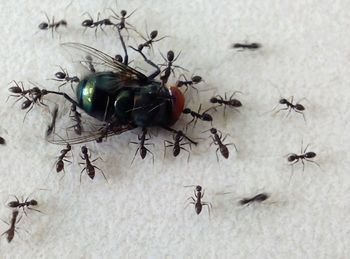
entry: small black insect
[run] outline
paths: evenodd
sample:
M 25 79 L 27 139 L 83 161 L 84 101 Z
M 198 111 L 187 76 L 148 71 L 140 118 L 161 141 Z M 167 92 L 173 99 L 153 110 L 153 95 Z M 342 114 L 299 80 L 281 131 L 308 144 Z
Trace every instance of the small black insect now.
M 47 15 L 48 14 L 45 14 L 47 21 L 48 22 L 43 22 L 38 25 L 40 26 L 38 26 L 40 30 L 44 30 L 51 29 L 52 37 L 53 37 L 54 30 L 55 31 L 57 31 L 57 28 L 62 26 L 67 27 L 67 22 L 64 20 L 63 19 L 57 22 L 54 21 L 54 16 L 52 19 L 52 23 L 50 20 Z
M 97 38 L 97 31 L 99 27 L 104 33 L 104 30 L 102 26 L 106 26 L 115 25 L 110 21 L 111 20 L 107 18 L 105 19 L 99 20 L 100 13 L 98 13 L 97 17 L 97 21 L 94 21 L 91 15 L 87 12 L 86 12 L 82 15 L 86 15 L 85 14 L 89 16 L 89 19 L 87 19 L 82 22 L 82 26 L 85 27 L 84 33 L 85 32 L 87 28 L 95 28 L 95 35 Z
M 280 104 L 285 105 L 287 106 L 284 108 L 282 108 L 275 112 L 275 114 L 283 110 L 288 110 L 286 117 L 288 117 L 292 110 L 302 115 L 305 122 L 306 122 L 306 119 L 304 114 L 305 108 L 300 102 L 302 99 L 297 102 L 295 103 L 297 104 L 293 104 L 293 100 L 294 98 L 292 95 L 291 100 L 291 101 L 286 100 L 288 99 L 282 98 L 279 100 L 279 104 L 276 105 L 273 110 L 277 108 L 276 107 Z
M 78 135 L 81 135 L 82 133 L 82 128 L 83 130 L 82 124 L 81 115 L 77 110 L 77 108 L 75 104 L 72 104 L 71 108 L 70 115 L 69 115 L 75 123 L 75 124 L 67 128 L 67 130 L 71 128 L 73 128 L 75 133 Z
M 191 77 L 191 80 L 187 80 L 187 78 L 182 74 L 183 75 L 179 76 L 184 78 L 184 80 L 179 80 L 176 82 L 176 86 L 179 87 L 185 86 L 186 88 L 185 92 L 186 92 L 189 86 L 190 86 L 196 90 L 198 91 L 199 90 L 195 87 L 193 86 L 203 81 L 202 77 L 198 76 L 199 75 Z
M 300 160 L 303 165 L 303 172 L 305 165 L 304 160 L 308 162 L 309 162 L 313 163 L 319 167 L 321 166 L 316 162 L 309 159 L 312 159 L 316 157 L 316 153 L 311 151 L 307 152 L 306 151 L 310 145 L 309 143 L 303 151 L 303 143 L 301 146 L 301 154 L 299 155 L 292 153 L 288 154 L 287 160 L 291 163 L 292 166 L 298 162 L 299 162 Z
M 52 120 L 50 124 L 47 129 L 46 134 L 47 137 L 50 136 L 53 131 L 54 131 L 57 117 L 58 111 L 58 106 L 56 105 L 53 111 L 52 116 Z
M 210 99 L 210 102 L 214 104 L 218 104 L 218 106 L 220 106 L 224 105 L 224 115 L 227 106 L 236 110 L 237 112 L 238 110 L 236 109 L 242 106 L 242 103 L 238 100 L 233 98 L 233 97 L 236 93 L 240 93 L 237 91 L 231 95 L 229 99 L 227 99 L 227 97 L 226 92 L 224 99 L 222 96 L 218 95 L 215 96 Z
M 19 214 L 18 210 L 14 210 L 12 213 L 12 216 L 10 224 L 6 223 L 8 222 L 3 222 L 9 225 L 11 227 L 0 236 L 7 235 L 7 241 L 10 243 L 13 239 L 16 231 L 15 226 L 20 220 L 23 217 L 20 217 L 17 221 L 17 218 Z
M 118 15 L 115 11 L 110 8 L 108 9 L 115 15 L 111 17 L 119 21 L 117 24 L 115 24 L 119 30 L 125 29 L 128 33 L 128 29 L 133 29 L 133 26 L 125 20 L 127 19 L 137 10 L 132 11 L 127 17 L 127 12 L 126 10 L 122 10 L 120 11 L 120 15 Z M 128 27 L 126 26 L 127 24 L 128 26 Z
M 196 124 L 198 119 L 202 120 L 203 121 L 212 122 L 213 119 L 211 115 L 207 113 L 211 108 L 208 109 L 201 113 L 200 114 L 201 109 L 201 105 L 200 105 L 197 112 L 193 111 L 189 108 L 185 108 L 183 111 L 184 114 L 189 114 L 192 116 L 192 120 L 191 121 L 187 123 L 186 128 L 189 127 L 187 126 L 193 122 L 194 122 L 193 128 Z
M 175 58 L 175 55 L 173 51 L 171 50 L 167 52 L 167 58 L 164 57 L 162 53 L 161 54 L 161 55 L 165 62 L 164 64 L 159 64 L 160 67 L 164 67 L 165 65 L 165 69 L 162 70 L 162 74 L 163 73 L 160 77 L 161 81 L 164 86 L 167 82 L 171 73 L 175 74 L 174 69 L 175 68 L 179 68 L 184 69 L 181 67 L 173 64 L 178 58 L 181 53 L 181 51 Z
M 166 140 L 164 141 L 165 151 L 167 147 L 173 147 L 173 156 L 175 157 L 179 155 L 181 150 L 188 152 L 188 157 L 187 161 L 189 160 L 190 154 L 188 150 L 183 147 L 185 145 L 189 145 L 191 144 L 187 142 L 185 143 L 180 143 L 185 139 L 184 134 L 182 131 L 178 131 L 177 133 L 173 135 L 173 138 L 174 142 L 173 142 Z
M 145 143 L 146 141 L 150 139 L 151 138 L 146 138 L 147 132 L 147 128 L 143 127 L 142 130 L 142 134 L 140 135 L 138 135 L 138 140 L 141 142 L 130 142 L 130 143 L 138 145 L 138 147 L 136 151 L 132 161 L 131 163 L 133 163 L 134 160 L 138 151 L 140 152 L 140 155 L 143 160 L 146 156 L 148 151 L 152 156 L 153 160 L 154 163 L 154 156 L 152 152 L 147 148 L 144 146 L 149 145 L 155 145 L 152 143 Z
M 4 138 L 2 137 L 0 137 L 0 145 L 5 145 L 6 142 Z
M 15 208 L 19 209 L 22 208 L 25 215 L 27 216 L 27 214 L 26 209 L 31 210 L 33 210 L 42 213 L 41 211 L 31 207 L 34 206 L 38 206 L 38 202 L 35 200 L 34 199 L 28 200 L 29 198 L 28 196 L 23 202 L 23 199 L 21 203 L 17 197 L 18 196 L 14 196 L 16 200 L 15 201 L 11 201 L 6 205 L 9 206 L 11 208 Z
M 232 48 L 237 49 L 239 49 L 239 51 L 242 51 L 246 49 L 251 50 L 256 50 L 262 47 L 262 45 L 258 43 L 234 43 L 232 46 Z
M 226 135 L 222 140 L 222 133 L 215 128 L 211 128 L 210 131 L 213 136 L 211 136 L 213 141 L 210 145 L 214 144 L 218 146 L 217 150 L 216 151 L 217 161 L 219 161 L 218 155 L 217 153 L 219 150 L 223 157 L 227 159 L 229 156 L 229 151 L 227 147 L 229 145 L 233 145 L 237 152 L 237 148 L 235 144 L 234 143 L 224 144 L 223 143 L 228 135 Z
M 91 153 L 89 156 L 88 152 L 88 148 L 86 146 L 82 146 L 81 149 L 82 154 L 81 157 L 85 162 L 85 166 L 82 170 L 80 174 L 80 183 L 81 181 L 81 177 L 83 172 L 86 170 L 87 173 L 90 178 L 91 179 L 93 180 L 95 176 L 95 168 L 99 170 L 107 182 L 107 179 L 105 175 L 101 169 L 91 163 L 99 159 L 101 159 L 100 157 L 90 161 Z M 80 164 L 84 164 L 84 163 L 78 163 Z
M 62 169 L 64 173 L 64 162 L 68 162 L 70 163 L 72 162 L 66 159 L 67 157 L 68 152 L 71 151 L 71 145 L 68 143 L 67 142 L 66 148 L 62 149 L 56 163 L 56 172 L 58 173 L 62 171 Z
M 255 197 L 248 198 L 244 198 L 239 201 L 239 204 L 242 205 L 250 204 L 254 202 L 258 202 L 260 203 L 266 200 L 270 197 L 270 195 L 266 193 L 260 193 L 260 194 L 253 196 Z
M 157 30 L 153 30 L 148 37 L 148 38 L 143 37 L 140 33 L 140 35 L 145 41 L 145 42 L 138 45 L 137 50 L 140 52 L 146 47 L 151 49 L 154 42 L 157 42 L 165 38 L 167 36 L 164 36 L 156 40 L 154 39 L 158 36 L 158 32 Z M 132 48 L 135 50 L 135 48 L 131 47 Z
M 60 88 L 61 87 L 69 82 L 71 83 L 71 88 L 73 83 L 79 83 L 80 81 L 78 77 L 76 76 L 70 77 L 67 71 L 68 70 L 64 70 L 61 66 L 61 71 L 55 73 L 55 77 L 57 78 L 51 79 L 52 80 L 62 82 L 64 82 L 58 86 L 59 90 Z
M 207 206 L 209 215 L 210 215 L 210 210 L 212 207 L 211 203 L 209 202 L 203 202 L 202 199 L 204 196 L 204 189 L 202 193 L 202 187 L 198 185 L 196 186 L 195 187 L 194 194 L 195 198 L 193 197 L 189 197 L 188 200 L 191 199 L 192 201 L 188 204 L 194 204 L 196 214 L 198 215 L 201 213 L 202 209 L 203 206 Z M 189 186 L 184 186 L 187 187 L 191 187 Z

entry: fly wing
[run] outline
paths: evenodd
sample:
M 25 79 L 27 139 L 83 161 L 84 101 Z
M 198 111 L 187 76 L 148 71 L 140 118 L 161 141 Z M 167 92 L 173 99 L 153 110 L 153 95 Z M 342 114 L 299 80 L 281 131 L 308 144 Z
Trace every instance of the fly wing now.
M 60 44 L 64 47 L 67 47 L 79 50 L 97 59 L 104 66 L 110 69 L 115 72 L 122 72 L 125 77 L 127 77 L 132 80 L 132 79 L 137 80 L 147 80 L 147 76 L 140 72 L 122 63 L 117 61 L 107 54 L 104 53 L 92 47 L 82 44 L 78 43 L 68 42 L 69 43 L 64 43 Z

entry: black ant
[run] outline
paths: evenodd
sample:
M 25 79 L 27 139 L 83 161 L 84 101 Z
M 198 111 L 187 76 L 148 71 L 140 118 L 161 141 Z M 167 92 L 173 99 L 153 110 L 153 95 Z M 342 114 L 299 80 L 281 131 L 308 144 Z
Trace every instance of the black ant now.
M 110 8 L 108 9 L 112 11 L 110 12 L 113 12 L 114 16 L 111 17 L 120 21 L 116 25 L 119 30 L 125 29 L 128 33 L 128 29 L 130 29 L 131 28 L 127 28 L 126 25 L 130 26 L 132 28 L 133 26 L 127 22 L 125 21 L 137 10 L 135 10 L 132 12 L 127 16 L 127 11 L 125 10 L 121 10 L 120 15 L 120 16 Z
M 211 108 L 208 109 L 201 113 L 200 114 L 201 109 L 201 105 L 200 105 L 197 112 L 193 111 L 189 108 L 185 108 L 183 111 L 184 114 L 190 114 L 192 116 L 192 120 L 188 123 L 187 122 L 186 129 L 190 123 L 191 124 L 194 120 L 194 126 L 193 126 L 194 128 L 196 124 L 198 119 L 205 121 L 212 122 L 213 119 L 211 115 L 207 113 Z
M 244 198 L 239 201 L 240 206 L 241 205 L 244 205 L 249 204 L 254 202 L 258 202 L 260 203 L 266 200 L 270 197 L 270 195 L 266 193 L 260 193 L 260 194 L 253 196 L 255 197 L 248 198 Z
M 101 169 L 91 163 L 97 160 L 102 158 L 97 158 L 92 161 L 90 161 L 91 153 L 89 156 L 88 152 L 88 148 L 86 146 L 82 146 L 81 149 L 82 154 L 81 157 L 85 162 L 86 165 L 82 170 L 80 174 L 80 183 L 81 181 L 81 177 L 83 172 L 86 170 L 87 173 L 90 178 L 90 179 L 94 179 L 95 175 L 95 168 L 101 171 L 101 173 L 107 182 L 107 179 L 105 175 Z M 78 163 L 81 164 L 85 164 L 83 163 Z
M 6 234 L 7 236 L 7 240 L 9 244 L 12 240 L 13 240 L 15 232 L 17 232 L 15 228 L 16 223 L 18 223 L 22 217 L 20 217 L 17 221 L 17 218 L 19 214 L 18 210 L 14 210 L 12 213 L 12 216 L 10 224 L 10 228 L 1 235 L 2 236 Z M 9 223 L 5 222 L 3 222 L 7 224 Z
M 81 114 L 78 112 L 75 104 L 72 104 L 70 113 L 70 117 L 77 123 L 74 125 L 69 127 L 68 129 L 70 128 L 74 128 L 74 132 L 78 135 L 81 135 L 82 131 L 81 118 Z
M 16 199 L 16 201 L 11 201 L 6 205 L 9 206 L 11 208 L 15 208 L 19 209 L 22 208 L 25 215 L 27 216 L 27 211 L 26 213 L 25 207 L 29 210 L 33 210 L 42 213 L 41 211 L 30 207 L 31 206 L 38 206 L 38 202 L 35 200 L 34 199 L 28 200 L 29 197 L 27 197 L 23 202 L 23 198 L 22 196 L 22 201 L 21 203 L 17 197 L 18 196 L 14 196 Z
M 321 166 L 316 162 L 312 160 L 309 160 L 316 157 L 316 153 L 311 151 L 310 152 L 306 152 L 307 148 L 311 145 L 309 143 L 303 151 L 303 143 L 301 146 L 301 154 L 299 155 L 292 153 L 288 154 L 287 160 L 291 163 L 292 166 L 298 162 L 301 161 L 303 165 L 303 172 L 305 165 L 304 160 L 309 162 L 313 163 L 319 167 Z
M 48 124 L 48 128 L 46 132 L 46 136 L 52 135 L 51 134 L 54 130 L 56 122 L 58 111 L 58 106 L 56 105 L 53 111 L 52 116 L 52 120 L 50 124 L 49 126 Z
M 210 210 L 212 207 L 211 203 L 209 202 L 202 202 L 202 200 L 201 200 L 204 196 L 204 189 L 202 193 L 202 187 L 198 185 L 196 186 L 195 187 L 194 194 L 195 198 L 193 197 L 189 197 L 188 200 L 191 199 L 193 200 L 188 204 L 194 204 L 195 206 L 195 210 L 197 215 L 199 215 L 201 213 L 203 205 L 204 206 L 208 206 L 208 212 L 210 216 Z M 184 186 L 187 187 L 191 187 L 189 186 Z
M 71 151 L 71 146 L 68 142 L 65 148 L 60 151 L 60 154 L 56 163 L 56 172 L 58 173 L 62 171 L 62 169 L 64 173 L 64 161 L 67 162 L 71 163 L 72 162 L 68 160 L 67 161 L 66 156 L 69 151 Z
M 0 137 L 0 145 L 5 145 L 6 142 L 4 138 L 2 137 Z
M 219 146 L 218 147 L 216 151 L 217 160 L 219 161 L 218 155 L 217 153 L 219 150 L 223 157 L 227 159 L 229 156 L 229 151 L 227 147 L 229 145 L 233 145 L 237 152 L 237 148 L 235 144 L 234 143 L 224 144 L 223 143 L 228 135 L 226 135 L 222 140 L 222 133 L 217 130 L 216 128 L 211 128 L 210 131 L 213 136 L 211 136 L 213 141 L 210 145 L 214 144 Z M 217 133 L 219 132 L 219 134 Z
M 243 51 L 245 49 L 253 50 L 257 50 L 257 49 L 261 48 L 262 45 L 258 43 L 236 43 L 232 45 L 232 48 L 239 49 L 241 50 L 239 51 Z
M 192 85 L 194 85 L 199 83 L 203 81 L 202 78 L 203 77 L 198 76 L 194 76 L 189 80 L 188 81 L 186 77 L 184 77 L 186 76 L 182 74 L 180 77 L 182 76 L 185 79 L 183 80 L 179 80 L 176 82 L 176 86 L 179 87 L 185 86 L 186 88 L 186 92 L 188 88 L 188 86 L 190 86 L 197 90 L 197 91 L 199 90 Z
M 144 146 L 149 145 L 155 145 L 152 143 L 144 143 L 151 138 L 146 138 L 147 132 L 147 130 L 144 126 L 142 129 L 142 134 L 140 135 L 138 135 L 138 140 L 141 142 L 129 142 L 133 144 L 139 145 L 139 146 L 136 151 L 133 159 L 131 163 L 133 163 L 134 160 L 138 151 L 140 152 L 140 155 L 143 160 L 146 156 L 147 152 L 148 152 L 152 155 L 153 159 L 153 163 L 154 161 L 154 156 L 152 152 L 147 148 Z
M 181 53 L 181 51 L 175 58 L 175 55 L 173 51 L 171 50 L 167 52 L 167 58 L 164 57 L 162 53 L 161 54 L 162 57 L 166 63 L 164 64 L 159 64 L 160 68 L 161 67 L 165 66 L 166 68 L 161 72 L 164 72 L 164 74 L 160 76 L 160 78 L 164 86 L 166 84 L 171 73 L 175 74 L 174 69 L 175 68 L 179 68 L 183 69 L 182 67 L 175 65 L 173 65 L 173 62 L 175 62 Z
M 100 13 L 98 13 L 97 17 L 97 21 L 94 22 L 94 21 L 92 17 L 89 13 L 86 12 L 82 15 L 86 14 L 88 15 L 90 19 L 87 19 L 82 22 L 82 26 L 85 27 L 84 33 L 85 32 L 87 28 L 95 28 L 95 35 L 97 38 L 97 30 L 100 26 L 100 29 L 104 32 L 102 25 L 103 26 L 114 25 L 108 18 L 106 19 L 99 20 Z
M 236 91 L 231 95 L 229 99 L 227 99 L 227 97 L 226 92 L 224 99 L 222 96 L 218 95 L 215 96 L 210 99 L 210 102 L 214 104 L 218 104 L 218 106 L 220 106 L 224 105 L 224 113 L 225 115 L 226 106 L 229 106 L 237 111 L 239 110 L 235 109 L 242 106 L 242 103 L 238 100 L 233 98 L 233 96 L 238 92 Z
M 138 45 L 138 48 L 136 49 L 132 47 L 135 50 L 139 52 L 142 52 L 143 48 L 148 47 L 148 48 L 152 48 L 152 44 L 155 42 L 157 42 L 165 38 L 167 36 L 163 36 L 162 38 L 155 40 L 158 34 L 158 32 L 157 30 L 153 30 L 148 37 L 148 39 L 144 38 L 141 34 L 140 36 L 146 41 L 143 43 Z
M 178 156 L 181 150 L 188 152 L 188 157 L 187 161 L 189 160 L 190 154 L 188 150 L 183 147 L 185 145 L 190 145 L 190 143 L 181 143 L 181 141 L 183 141 L 185 137 L 184 133 L 180 130 L 175 134 L 174 133 L 173 138 L 174 142 L 173 142 L 166 140 L 164 141 L 165 151 L 167 147 L 173 147 L 173 155 L 174 157 Z
M 77 76 L 70 77 L 66 69 L 66 72 L 61 66 L 61 71 L 55 73 L 55 77 L 58 79 L 50 79 L 55 81 L 64 82 L 58 86 L 59 90 L 60 88 L 61 87 L 69 82 L 71 83 L 71 87 L 73 83 L 79 83 L 80 80 L 79 79 Z
M 57 22 L 54 21 L 54 17 L 52 18 L 52 22 L 50 22 L 50 20 L 47 15 L 46 13 L 45 15 L 47 19 L 47 22 L 43 22 L 38 25 L 40 26 L 38 26 L 40 30 L 44 30 L 51 29 L 52 35 L 53 38 L 53 34 L 54 30 L 56 31 L 58 27 L 62 26 L 66 27 L 67 26 L 67 22 L 64 20 L 63 19 Z
M 299 102 L 303 99 L 299 100 L 296 104 L 293 104 L 293 100 L 294 98 L 292 95 L 291 100 L 291 101 L 286 100 L 288 99 L 282 98 L 279 100 L 279 104 L 286 105 L 286 107 L 284 108 L 282 108 L 275 112 L 276 114 L 281 111 L 284 110 L 288 110 L 288 115 L 287 113 L 286 118 L 291 112 L 293 110 L 297 113 L 301 114 L 302 115 L 305 122 L 306 122 L 306 119 L 304 113 L 305 107 Z M 278 104 L 276 106 L 273 110 L 276 109 L 276 108 Z

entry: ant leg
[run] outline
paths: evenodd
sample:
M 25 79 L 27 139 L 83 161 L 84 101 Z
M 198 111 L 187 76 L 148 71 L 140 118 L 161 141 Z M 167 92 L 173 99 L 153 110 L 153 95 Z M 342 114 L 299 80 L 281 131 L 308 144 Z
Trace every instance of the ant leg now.
M 80 175 L 80 185 L 81 183 L 81 179 L 83 171 L 86 170 L 86 167 L 84 167 L 81 172 Z
M 201 204 L 207 206 L 208 210 L 209 217 L 211 215 L 210 210 L 212 206 L 211 203 L 204 202 Z
M 303 171 L 304 173 L 305 164 L 303 160 L 303 158 L 301 161 L 303 165 Z
M 162 126 L 162 128 L 173 133 L 178 134 L 178 131 L 167 126 Z M 199 144 L 198 143 L 192 140 L 184 134 L 183 133 L 183 137 L 184 137 L 193 144 L 195 145 Z
M 101 174 L 102 174 L 106 181 L 107 183 L 108 181 L 104 173 L 101 169 L 96 166 L 93 165 L 93 167 L 99 170 L 100 170 Z
M 216 151 L 217 162 L 219 162 L 218 152 L 220 148 L 218 147 Z
M 187 164 L 189 162 L 190 154 L 190 152 L 186 149 L 182 147 L 179 148 L 185 151 L 188 152 Z
M 227 143 L 229 144 L 225 144 L 226 146 L 231 145 L 233 145 L 237 153 L 238 151 L 238 150 L 235 144 L 233 143 Z
M 46 214 L 41 211 L 37 209 L 32 208 L 28 208 L 29 210 L 33 210 L 43 214 Z
M 313 163 L 319 167 L 320 168 L 321 168 L 319 164 L 316 162 L 312 160 L 306 159 L 305 160 L 312 163 Z
M 78 108 L 79 106 L 79 104 L 69 96 L 66 93 L 53 91 L 49 90 L 45 90 L 46 94 L 53 94 L 60 95 L 62 96 L 72 104 L 77 106 Z

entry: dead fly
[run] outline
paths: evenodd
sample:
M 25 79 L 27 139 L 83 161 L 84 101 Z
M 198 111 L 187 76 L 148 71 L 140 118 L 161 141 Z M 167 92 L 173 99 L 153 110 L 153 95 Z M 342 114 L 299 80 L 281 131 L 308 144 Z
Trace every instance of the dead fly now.
M 228 135 L 228 133 L 223 139 L 222 137 L 222 133 L 215 128 L 211 128 L 210 131 L 212 135 L 212 137 L 211 135 L 213 141 L 210 145 L 214 144 L 218 146 L 217 150 L 216 151 L 217 161 L 219 161 L 218 155 L 217 152 L 220 151 L 221 155 L 225 158 L 227 159 L 229 156 L 229 151 L 227 147 L 229 145 L 233 145 L 237 152 L 237 148 L 235 144 L 233 143 L 225 144 L 223 143 Z
M 138 147 L 136 151 L 132 161 L 131 163 L 133 163 L 134 160 L 138 151 L 140 152 L 140 155 L 143 160 L 146 156 L 148 151 L 152 156 L 153 160 L 153 164 L 154 162 L 154 156 L 152 152 L 147 148 L 144 146 L 149 145 L 155 145 L 152 143 L 145 143 L 146 141 L 150 139 L 151 138 L 146 138 L 147 132 L 147 130 L 144 126 L 142 129 L 142 134 L 140 135 L 138 135 L 138 140 L 141 142 L 130 142 L 130 143 L 138 145 Z
M 7 235 L 7 241 L 10 243 L 13 239 L 16 231 L 15 226 L 20 220 L 23 217 L 18 218 L 19 213 L 18 210 L 14 210 L 12 213 L 12 216 L 10 224 L 6 223 L 8 222 L 2 221 L 6 224 L 11 225 L 9 226 L 11 227 L 0 236 Z
M 202 193 L 202 187 L 198 185 L 196 186 L 195 187 L 194 194 L 195 198 L 193 197 L 189 197 L 188 200 L 193 200 L 188 204 L 192 204 L 194 205 L 196 214 L 198 215 L 201 213 L 202 209 L 203 206 L 207 206 L 209 215 L 210 215 L 210 210 L 212 207 L 211 203 L 209 202 L 203 202 L 202 199 L 204 196 L 204 189 Z M 187 187 L 191 187 L 194 185 L 189 185 L 191 186 L 184 186 Z M 188 206 L 187 204 L 186 208 Z
M 258 43 L 234 43 L 232 46 L 232 48 L 237 49 L 239 49 L 239 51 L 242 51 L 246 49 L 250 50 L 254 50 L 253 51 L 258 49 L 262 47 L 262 45 Z
M 38 25 L 40 26 L 38 26 L 40 30 L 46 30 L 51 29 L 52 37 L 53 37 L 54 30 L 55 31 L 57 31 L 57 28 L 60 27 L 64 26 L 65 27 L 67 26 L 67 22 L 65 20 L 61 20 L 57 22 L 54 21 L 54 17 L 52 18 L 52 22 L 51 22 L 46 13 L 45 14 L 47 21 L 48 22 L 43 22 Z
M 214 104 L 218 104 L 218 106 L 220 106 L 224 105 L 224 115 L 227 106 L 234 109 L 235 111 L 239 111 L 236 109 L 242 106 L 242 103 L 238 100 L 233 98 L 233 96 L 237 93 L 241 93 L 237 91 L 231 95 L 229 99 L 227 99 L 227 97 L 226 92 L 224 98 L 222 96 L 218 95 L 215 96 L 210 99 L 210 102 Z
M 256 202 L 260 203 L 266 200 L 270 197 L 270 195 L 266 193 L 261 193 L 259 194 L 254 196 L 250 198 L 244 198 L 239 201 L 239 204 L 241 205 L 245 205 L 249 204 L 247 205 L 254 203 L 258 203 Z
M 101 169 L 94 165 L 92 163 L 99 159 L 101 159 L 100 157 L 90 161 L 91 153 L 89 156 L 88 152 L 88 148 L 86 146 L 82 146 L 81 149 L 82 154 L 81 157 L 85 162 L 86 163 L 78 163 L 81 164 L 85 164 L 85 166 L 82 170 L 80 174 L 80 183 L 81 181 L 81 177 L 83 172 L 86 171 L 87 175 L 89 176 L 91 180 L 93 180 L 95 176 L 95 169 L 101 170 L 100 171 L 101 173 L 107 182 L 107 177 L 106 179 L 105 175 Z

